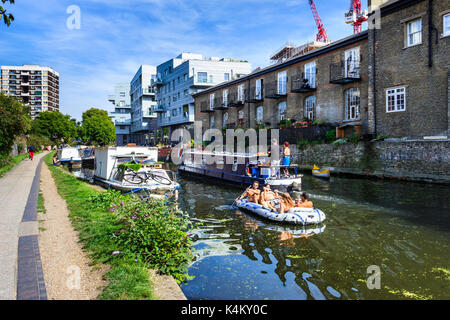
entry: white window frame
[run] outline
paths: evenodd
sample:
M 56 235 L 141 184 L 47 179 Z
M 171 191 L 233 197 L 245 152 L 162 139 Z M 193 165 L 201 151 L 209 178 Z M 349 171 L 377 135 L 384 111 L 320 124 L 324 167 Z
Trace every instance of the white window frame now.
M 223 103 L 224 107 L 228 107 L 228 89 L 227 89 L 223 91 Z
M 304 110 L 304 114 L 305 118 L 310 119 L 308 120 L 314 121 L 315 119 L 316 111 L 315 113 L 316 105 L 316 96 L 313 95 L 306 98 L 305 99 Z
M 283 101 L 278 104 L 278 122 L 280 122 L 287 119 L 286 114 L 287 105 L 286 101 Z M 283 109 L 283 112 L 281 112 L 282 110 Z M 282 107 L 283 105 L 283 108 Z
M 263 123 L 264 115 L 264 107 L 261 105 L 256 108 L 256 122 L 257 124 L 261 124 Z
M 257 81 L 256 79 L 255 95 L 256 99 L 261 100 L 262 100 L 262 81 L 263 81 L 262 79 L 258 79 Z
M 223 113 L 222 122 L 223 120 L 223 127 L 227 126 L 228 122 L 229 116 L 228 112 L 224 112 L 226 113 Z
M 386 89 L 386 113 L 401 112 L 406 111 L 406 88 L 405 86 L 401 86 L 399 87 L 395 87 Z M 391 111 L 390 108 L 392 105 L 393 109 Z
M 304 69 L 304 78 L 308 80 L 308 84 L 311 88 L 315 88 L 316 86 L 316 61 L 315 61 L 305 64 Z
M 349 89 L 345 91 L 344 96 L 345 94 L 345 121 L 353 121 L 360 120 L 360 116 L 361 104 L 360 94 L 361 92 L 359 88 L 355 87 Z M 355 117 L 351 117 L 352 113 L 354 113 Z M 358 94 L 354 94 L 352 93 L 357 93 Z
M 243 102 L 245 101 L 244 92 L 244 86 L 246 85 L 242 84 L 238 86 L 238 101 Z
M 210 114 L 210 129 L 214 129 L 215 127 L 215 117 L 213 113 L 211 116 Z
M 445 37 L 450 36 L 450 13 L 448 13 L 443 15 L 443 37 Z M 447 22 L 446 20 L 447 17 Z
M 282 94 L 283 95 L 287 94 L 287 71 L 283 71 L 278 73 L 277 92 L 278 94 Z
M 358 77 L 360 74 L 360 57 L 361 59 L 360 50 L 360 46 L 353 48 L 345 51 L 344 55 L 345 63 L 345 76 L 348 77 Z
M 406 25 L 406 47 L 410 47 L 422 44 L 423 38 L 422 33 L 423 29 L 423 25 L 422 18 L 420 18 L 407 22 Z M 418 22 L 420 22 L 420 29 L 418 30 L 413 31 L 411 30 L 411 26 Z M 411 42 L 411 36 L 413 36 L 412 40 L 417 33 L 419 36 L 419 40 L 416 42 Z
M 213 93 L 214 94 L 210 94 L 210 110 L 214 110 L 214 104 L 215 94 Z

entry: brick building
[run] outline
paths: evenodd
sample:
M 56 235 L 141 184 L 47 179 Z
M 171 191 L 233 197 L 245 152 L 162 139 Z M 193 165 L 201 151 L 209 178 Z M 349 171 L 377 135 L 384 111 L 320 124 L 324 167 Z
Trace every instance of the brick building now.
M 449 105 L 448 94 L 449 82 L 448 78 L 449 70 L 450 10 L 449 1 L 405 0 L 390 1 L 382 0 L 371 0 L 368 5 L 380 6 L 379 14 L 372 16 L 382 21 L 376 21 L 380 27 L 369 30 L 369 79 L 369 105 L 374 112 L 370 120 L 371 125 L 370 132 L 378 135 L 391 137 L 426 138 L 444 138 L 449 136 Z
M 281 119 L 301 120 L 305 118 L 336 124 L 347 137 L 355 132 L 372 136 L 399 137 L 418 139 L 448 138 L 449 134 L 449 59 L 448 48 L 450 36 L 450 10 L 448 1 L 416 0 L 370 0 L 369 7 L 373 10 L 369 22 L 369 30 L 334 42 L 250 74 L 242 78 L 213 87 L 195 95 L 195 120 L 203 122 L 203 128 L 243 127 L 250 128 L 261 126 L 277 128 Z
M 203 130 L 214 127 L 218 129 L 239 127 L 246 128 L 254 128 L 258 126 L 277 128 L 282 120 L 294 119 L 298 121 L 304 118 L 332 123 L 340 126 L 364 131 L 368 131 L 367 115 L 368 95 L 368 32 L 366 31 L 323 46 L 299 56 L 294 57 L 263 69 L 259 69 L 248 75 L 213 87 L 193 95 L 195 102 L 195 120 L 203 122 Z

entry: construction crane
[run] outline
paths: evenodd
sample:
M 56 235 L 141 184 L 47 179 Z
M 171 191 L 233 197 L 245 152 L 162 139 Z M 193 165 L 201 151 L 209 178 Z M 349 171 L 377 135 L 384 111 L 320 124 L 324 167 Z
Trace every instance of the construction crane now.
M 346 22 L 348 24 L 352 24 L 354 29 L 354 34 L 356 34 L 362 32 L 362 23 L 368 20 L 368 11 L 366 10 L 362 10 L 361 5 L 361 1 L 359 0 L 351 0 L 351 3 L 349 12 L 345 14 Z
M 309 2 L 315 21 L 318 29 L 318 33 L 316 37 L 316 41 L 319 42 L 329 42 L 329 40 L 325 29 L 321 19 L 318 13 L 317 9 L 313 0 L 309 0 Z

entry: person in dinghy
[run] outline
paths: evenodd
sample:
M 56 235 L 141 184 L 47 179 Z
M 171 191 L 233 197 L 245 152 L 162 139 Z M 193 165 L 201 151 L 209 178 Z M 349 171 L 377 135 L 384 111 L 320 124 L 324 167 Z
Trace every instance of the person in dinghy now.
M 309 199 L 309 195 L 307 192 L 303 192 L 301 195 L 301 200 L 297 200 L 295 203 L 295 207 L 306 208 L 314 208 L 314 204 Z
M 259 188 L 259 183 L 258 181 L 254 181 L 252 187 L 250 187 L 239 197 L 234 201 L 236 202 L 247 197 L 249 202 L 255 203 L 258 204 L 260 203 L 260 199 L 261 191 Z

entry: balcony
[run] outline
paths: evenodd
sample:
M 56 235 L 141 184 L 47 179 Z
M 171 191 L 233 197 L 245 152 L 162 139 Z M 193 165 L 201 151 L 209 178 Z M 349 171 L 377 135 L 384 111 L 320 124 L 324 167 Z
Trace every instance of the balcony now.
M 153 112 L 157 113 L 161 113 L 165 112 L 165 105 L 163 104 L 159 104 L 157 105 L 153 108 Z
M 30 96 L 30 93 L 28 92 L 23 92 L 22 91 L 21 96 Z
M 238 97 L 238 92 L 234 92 L 230 94 L 229 99 L 229 106 L 232 107 L 240 107 L 244 105 L 245 96 L 243 97 Z
M 251 87 L 248 96 L 248 102 L 251 103 L 258 103 L 264 101 L 263 91 L 263 86 L 259 87 Z
M 210 87 L 214 85 L 214 83 L 213 79 L 206 77 L 198 77 L 197 75 L 190 78 L 193 79 L 193 86 L 197 87 L 201 87 L 205 88 L 206 87 Z
M 151 87 L 147 88 L 144 88 L 143 91 L 143 95 L 155 95 L 156 93 L 156 89 Z
M 282 98 L 287 96 L 287 78 L 286 80 L 280 81 L 276 81 L 269 83 L 266 87 L 266 93 L 265 97 L 271 99 L 277 99 Z
M 200 111 L 203 113 L 212 113 L 216 110 L 214 110 L 214 105 L 211 105 L 209 101 L 203 101 L 205 102 L 201 102 L 200 107 Z
M 153 84 L 157 86 L 158 87 L 160 87 L 164 85 L 164 83 L 162 79 L 161 78 L 157 78 L 154 82 Z
M 300 93 L 306 93 L 311 92 L 316 90 L 316 83 L 315 74 L 308 74 L 302 73 L 300 74 L 294 75 L 291 80 L 291 92 Z
M 360 69 L 360 60 L 348 60 L 344 62 L 344 61 L 330 65 L 330 83 L 337 84 L 345 84 L 359 81 L 361 80 Z
M 222 96 L 214 99 L 214 109 L 217 110 L 224 110 L 228 109 L 228 101 L 224 101 L 226 102 L 224 104 L 223 98 Z

